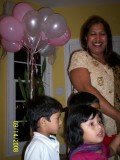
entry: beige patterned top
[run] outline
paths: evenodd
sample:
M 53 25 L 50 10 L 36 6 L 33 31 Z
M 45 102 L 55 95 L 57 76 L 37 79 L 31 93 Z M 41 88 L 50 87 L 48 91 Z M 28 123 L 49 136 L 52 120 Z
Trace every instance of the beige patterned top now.
M 88 69 L 88 70 L 90 73 L 91 83 L 101 94 L 104 97 L 113 105 L 114 105 L 114 80 L 113 71 L 108 65 L 104 65 L 99 62 L 88 54 L 86 51 L 80 50 L 81 51 L 74 52 L 73 56 L 72 54 L 70 65 L 69 68 L 69 72 L 74 69 L 76 68 L 80 68 L 80 67 Z M 116 132 L 116 125 L 115 121 L 111 118 L 105 115 L 104 116 L 105 126 L 107 134 L 110 135 L 115 134 Z M 76 93 L 76 90 L 75 91 Z

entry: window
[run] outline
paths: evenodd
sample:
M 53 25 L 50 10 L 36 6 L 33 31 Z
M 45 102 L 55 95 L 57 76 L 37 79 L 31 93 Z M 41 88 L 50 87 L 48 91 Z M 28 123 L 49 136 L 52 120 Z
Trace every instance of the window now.
M 6 143 L 7 149 L 7 153 L 5 153 L 9 156 L 17 155 L 21 154 L 26 143 L 30 138 L 29 131 L 30 130 L 29 123 L 26 121 L 24 121 L 25 122 L 23 126 L 23 122 L 23 118 L 26 112 L 26 109 L 23 103 L 24 101 L 19 87 L 18 78 L 19 76 L 22 80 L 23 84 L 25 84 L 24 75 L 25 68 L 27 68 L 27 55 L 26 51 L 22 49 L 22 50 L 16 53 L 7 53 L 7 145 Z M 51 65 L 47 63 L 46 69 L 43 80 L 45 83 L 45 94 L 51 96 L 52 96 L 52 78 Z M 39 56 L 37 61 L 37 67 L 40 73 L 41 67 L 40 63 L 41 64 L 44 58 L 45 57 Z
M 67 70 L 70 56 L 73 51 L 76 50 L 81 49 L 81 45 L 79 41 L 79 39 L 71 39 L 64 47 L 64 61 L 65 67 L 64 65 L 65 71 L 65 78 L 66 94 L 66 101 L 67 103 L 67 98 L 68 98 L 72 91 L 72 87 L 71 83 L 69 79 Z M 120 36 L 113 36 L 113 50 L 119 54 L 120 54 Z

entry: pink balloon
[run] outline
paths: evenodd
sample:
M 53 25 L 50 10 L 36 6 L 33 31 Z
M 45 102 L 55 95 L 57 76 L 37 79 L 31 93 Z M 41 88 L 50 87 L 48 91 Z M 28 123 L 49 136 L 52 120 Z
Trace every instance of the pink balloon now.
M 9 52 L 15 52 L 19 51 L 22 47 L 22 42 L 11 42 L 7 41 L 4 39 L 2 39 L 1 42 L 2 45 L 5 50 Z
M 25 14 L 30 11 L 35 9 L 31 8 L 33 7 L 26 3 L 20 3 L 18 4 L 14 7 L 12 15 L 20 21 L 22 22 L 22 20 Z
M 52 45 L 57 46 L 61 46 L 67 43 L 69 40 L 71 36 L 71 33 L 69 28 L 68 28 L 65 33 L 61 36 L 57 38 L 49 39 L 49 43 Z
M 24 33 L 22 24 L 15 18 L 12 16 L 7 16 L 1 20 L 0 23 L 0 33 L 2 37 L 8 41 L 14 42 L 19 41 L 21 41 L 23 39 Z
M 1 15 L 0 17 L 0 21 L 7 16 L 5 15 Z

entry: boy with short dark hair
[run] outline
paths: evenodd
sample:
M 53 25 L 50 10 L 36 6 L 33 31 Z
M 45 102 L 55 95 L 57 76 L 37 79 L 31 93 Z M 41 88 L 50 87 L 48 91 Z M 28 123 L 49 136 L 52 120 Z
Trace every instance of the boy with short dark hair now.
M 62 123 L 60 118 L 62 109 L 62 105 L 55 99 L 51 97 L 45 96 L 47 95 L 43 95 L 41 96 L 35 97 L 27 103 L 27 117 L 31 127 L 34 133 L 33 137 L 25 152 L 24 160 L 59 160 L 59 143 L 54 135 L 56 135 Z

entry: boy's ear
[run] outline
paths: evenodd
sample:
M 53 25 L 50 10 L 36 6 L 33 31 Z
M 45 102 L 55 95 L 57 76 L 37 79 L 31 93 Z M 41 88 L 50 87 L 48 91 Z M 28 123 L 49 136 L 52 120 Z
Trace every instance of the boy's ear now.
M 45 125 L 46 123 L 46 118 L 45 117 L 41 117 L 39 121 L 40 126 L 41 125 Z

